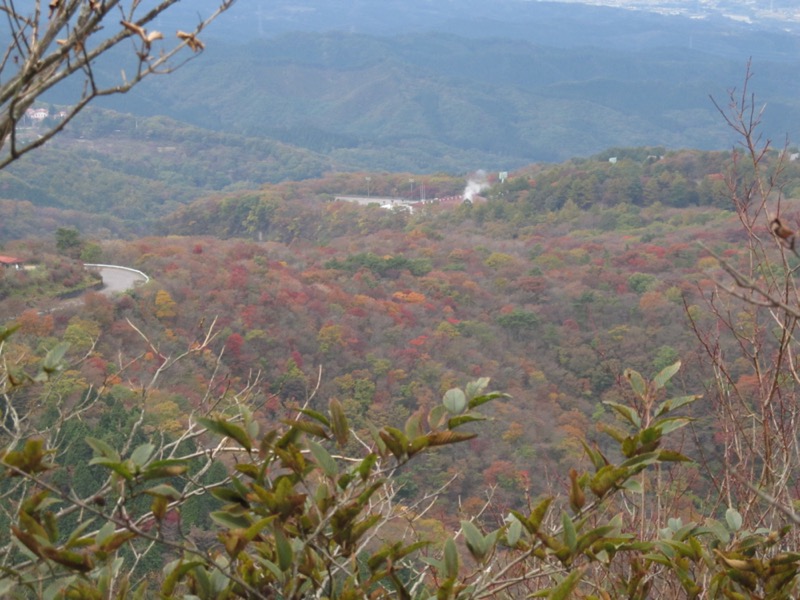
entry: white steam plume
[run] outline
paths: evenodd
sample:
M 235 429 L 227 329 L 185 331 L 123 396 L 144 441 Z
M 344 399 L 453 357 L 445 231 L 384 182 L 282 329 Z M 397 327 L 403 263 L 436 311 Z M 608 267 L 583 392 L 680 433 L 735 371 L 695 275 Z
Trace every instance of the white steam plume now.
M 489 187 L 486 172 L 481 169 L 473 174 L 469 178 L 463 194 L 463 200 L 472 202 L 474 197 Z

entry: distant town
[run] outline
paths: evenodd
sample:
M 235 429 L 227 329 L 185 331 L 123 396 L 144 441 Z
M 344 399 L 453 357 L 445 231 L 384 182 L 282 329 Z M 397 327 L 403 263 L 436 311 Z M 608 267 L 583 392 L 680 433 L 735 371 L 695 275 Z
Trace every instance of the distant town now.
M 43 107 L 38 107 L 36 108 L 28 108 L 25 113 L 25 118 L 28 122 L 28 124 L 33 125 L 37 124 L 51 117 L 58 119 L 65 119 L 68 113 L 64 110 L 54 111 L 51 116 L 50 109 Z
M 698 0 L 694 1 L 680 0 L 559 0 L 564 3 L 576 3 L 588 5 L 614 7 L 635 10 L 640 10 L 667 15 L 679 15 L 691 18 L 705 18 L 713 15 L 717 15 L 740 22 L 751 23 L 773 21 L 800 24 L 800 6 L 795 0 Z

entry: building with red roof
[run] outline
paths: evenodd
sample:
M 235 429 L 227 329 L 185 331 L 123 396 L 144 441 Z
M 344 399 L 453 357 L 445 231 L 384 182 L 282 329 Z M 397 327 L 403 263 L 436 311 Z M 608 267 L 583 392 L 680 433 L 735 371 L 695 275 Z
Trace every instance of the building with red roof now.
M 0 266 L 7 268 L 12 268 L 19 269 L 23 267 L 24 261 L 16 257 L 0 255 Z

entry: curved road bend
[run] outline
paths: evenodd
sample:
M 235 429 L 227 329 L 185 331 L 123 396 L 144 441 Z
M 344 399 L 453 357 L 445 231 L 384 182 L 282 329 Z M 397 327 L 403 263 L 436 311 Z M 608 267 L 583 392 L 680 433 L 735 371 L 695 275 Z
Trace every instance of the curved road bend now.
M 96 269 L 103 278 L 104 286 L 100 293 L 111 296 L 116 293 L 123 292 L 133 287 L 136 283 L 148 281 L 141 274 L 128 270 L 119 268 L 107 267 L 100 267 Z
M 130 269 L 107 265 L 100 267 L 93 267 L 100 273 L 103 278 L 104 286 L 99 293 L 109 296 L 120 293 L 132 288 L 138 283 L 148 282 L 148 278 L 143 274 Z M 47 313 L 63 309 L 80 305 L 83 301 L 82 296 L 79 297 L 58 301 L 54 305 L 43 311 Z M 19 315 L 13 316 L 0 315 L 0 324 L 6 321 L 11 321 Z

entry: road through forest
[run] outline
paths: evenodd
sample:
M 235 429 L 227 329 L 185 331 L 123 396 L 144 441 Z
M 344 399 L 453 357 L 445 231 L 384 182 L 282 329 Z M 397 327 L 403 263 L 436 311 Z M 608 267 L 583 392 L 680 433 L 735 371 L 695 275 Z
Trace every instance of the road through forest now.
M 110 265 L 88 265 L 84 266 L 96 269 L 103 279 L 104 287 L 98 292 L 108 296 L 127 291 L 136 285 L 149 281 L 149 277 L 140 271 L 126 267 Z M 63 300 L 49 300 L 45 306 L 40 306 L 40 314 L 61 310 L 81 305 L 83 301 L 82 296 Z M 0 313 L 0 324 L 11 321 L 20 315 L 18 314 L 4 315 Z
M 139 282 L 145 282 L 149 279 L 141 273 L 127 268 L 106 265 L 97 267 L 97 270 L 103 278 L 104 286 L 100 293 L 111 296 L 116 293 L 123 292 L 133 287 Z

